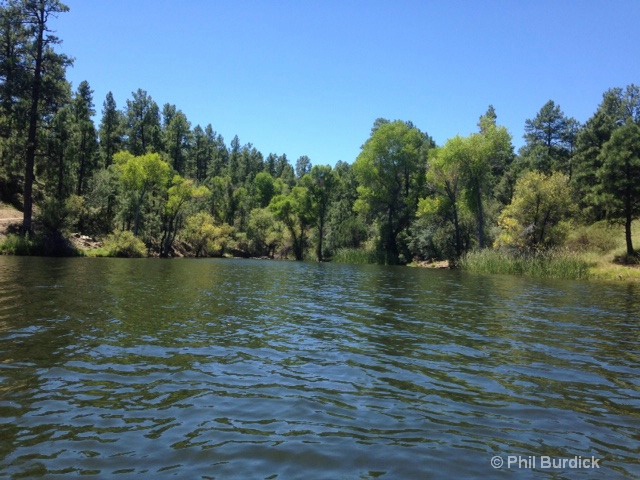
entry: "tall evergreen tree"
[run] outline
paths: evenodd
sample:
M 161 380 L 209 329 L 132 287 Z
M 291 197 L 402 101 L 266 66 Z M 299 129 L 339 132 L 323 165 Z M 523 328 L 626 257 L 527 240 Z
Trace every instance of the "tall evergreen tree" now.
M 71 145 L 73 128 L 73 113 L 70 105 L 59 110 L 52 120 L 47 138 L 47 161 L 43 169 L 43 173 L 46 180 L 47 194 L 59 202 L 63 201 L 71 194 L 73 187 L 73 175 L 71 170 L 69 150 Z
M 29 33 L 23 20 L 24 17 L 21 4 L 17 2 L 7 2 L 0 5 L 0 194 L 0 198 L 6 201 L 16 201 L 24 176 L 24 155 L 27 137 L 31 71 L 28 53 L 29 43 Z
M 240 163 L 241 147 L 239 137 L 235 135 L 230 144 L 228 161 L 226 174 L 231 178 L 233 185 L 237 185 L 241 180 L 241 172 L 239 172 Z
M 24 185 L 23 232 L 32 232 L 33 202 L 33 189 L 35 162 L 38 145 L 39 130 L 43 109 L 40 103 L 44 98 L 45 74 L 48 70 L 54 72 L 60 69 L 64 76 L 64 67 L 69 62 L 66 57 L 55 54 L 52 47 L 61 42 L 49 32 L 48 23 L 50 19 L 60 13 L 67 12 L 69 8 L 57 0 L 33 0 L 22 4 L 22 14 L 30 35 L 30 44 L 28 50 L 33 62 L 33 74 L 30 80 L 30 105 L 28 121 L 29 126 L 26 147 Z M 52 79 L 54 83 L 58 79 Z
M 584 214 L 588 220 L 595 221 L 605 219 L 605 206 L 600 200 L 600 182 L 599 173 L 604 157 L 600 155 L 605 144 L 609 141 L 616 130 L 630 121 L 640 124 L 640 88 L 632 84 L 623 89 L 619 88 L 610 89 L 603 94 L 603 99 L 594 115 L 590 118 L 579 132 L 576 141 L 576 149 L 574 157 L 575 171 L 572 181 L 576 188 L 578 201 Z
M 81 196 L 86 190 L 88 182 L 98 165 L 98 147 L 96 130 L 92 118 L 95 114 L 95 110 L 93 102 L 93 92 L 90 88 L 88 82 L 84 81 L 79 84 L 73 103 L 74 123 L 74 152 L 75 156 L 74 163 L 77 169 L 77 175 L 76 194 Z
M 100 148 L 103 166 L 108 168 L 113 162 L 113 155 L 122 149 L 123 145 L 123 139 L 124 117 L 122 113 L 118 110 L 112 92 L 108 92 L 103 105 L 102 118 L 99 130 Z
M 189 163 L 194 166 L 195 174 L 195 179 L 199 182 L 203 182 L 206 178 L 208 168 L 210 160 L 210 148 L 204 131 L 200 125 L 196 125 L 192 132 L 192 144 L 189 153 Z
M 159 152 L 162 150 L 161 145 L 161 139 L 160 116 L 158 105 L 146 91 L 140 89 L 132 93 L 133 99 L 127 100 L 126 115 L 126 122 L 128 142 L 128 149 L 134 156 L 140 156 L 150 152 Z
M 303 177 L 311 172 L 312 166 L 311 160 L 308 156 L 304 155 L 297 159 L 295 167 L 296 178 L 299 180 L 303 178 Z
M 609 219 L 624 222 L 627 253 L 630 257 L 635 254 L 632 242 L 632 221 L 640 216 L 640 128 L 630 117 L 628 122 L 614 132 L 609 141 L 605 143 L 600 154 L 602 166 L 599 172 L 600 188 L 602 193 L 601 200 L 604 205 Z
M 189 158 L 188 152 L 191 142 L 191 127 L 189 122 L 183 112 L 178 110 L 174 112 L 164 132 L 165 150 L 167 152 L 173 168 L 179 175 L 191 177 L 195 176 L 195 168 L 190 168 L 191 166 L 186 164 Z
M 571 171 L 571 157 L 576 134 L 577 120 L 565 116 L 560 107 L 550 100 L 542 108 L 533 119 L 527 119 L 525 123 L 525 136 L 526 143 L 521 152 L 521 156 L 525 157 L 532 168 L 547 174 L 553 171 L 559 171 L 569 175 Z

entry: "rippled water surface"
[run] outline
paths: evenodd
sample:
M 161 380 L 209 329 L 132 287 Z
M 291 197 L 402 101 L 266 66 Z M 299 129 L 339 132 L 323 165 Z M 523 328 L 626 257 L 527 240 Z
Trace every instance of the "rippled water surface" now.
M 349 478 L 640 478 L 640 290 L 632 286 L 558 282 L 413 269 L 231 260 L 184 260 L 51 259 L 0 257 L 0 478 L 80 476 L 130 478 Z M 600 469 L 507 468 L 508 455 L 599 458 Z M 489 461 L 498 454 L 506 462 L 502 469 L 493 469 Z

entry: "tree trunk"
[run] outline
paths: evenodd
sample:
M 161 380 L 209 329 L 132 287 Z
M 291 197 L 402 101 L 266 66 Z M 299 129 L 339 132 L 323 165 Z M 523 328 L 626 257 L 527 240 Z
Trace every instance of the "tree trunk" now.
M 478 238 L 479 246 L 481 249 L 485 247 L 484 222 L 484 215 L 482 201 L 482 194 L 479 184 L 476 190 L 477 212 L 478 234 Z
M 316 251 L 317 261 L 322 263 L 323 259 L 323 247 L 324 225 L 324 220 L 320 219 L 318 227 L 318 241 Z
M 304 261 L 304 251 L 305 237 L 304 232 L 305 226 L 301 224 L 300 231 L 300 235 L 298 236 L 296 241 L 294 236 L 294 254 L 297 261 Z
M 389 265 L 394 265 L 398 264 L 398 249 L 397 245 L 395 232 L 393 228 L 393 220 L 395 209 L 391 205 L 388 210 L 387 231 L 385 235 L 381 235 L 383 239 L 386 236 L 385 243 L 385 263 Z
M 631 195 L 628 187 L 625 198 L 625 234 L 627 253 L 628 256 L 632 256 L 635 254 L 632 242 L 632 233 L 631 229 L 632 223 L 632 216 Z
M 58 174 L 57 197 L 60 200 L 62 200 L 64 196 L 64 155 L 65 149 L 63 147 L 59 157 Z
M 24 186 L 23 233 L 32 233 L 33 198 L 33 190 L 35 159 L 37 147 L 38 107 L 40 98 L 45 24 L 45 2 L 42 0 L 38 6 L 37 17 L 37 26 L 36 57 L 31 99 L 31 105 L 29 117 L 29 127 L 27 144 Z
M 78 196 L 81 196 L 83 192 L 83 184 L 85 175 L 86 163 L 86 155 L 85 151 L 86 145 L 86 141 L 85 132 L 83 132 L 80 147 L 80 163 L 78 173 L 78 182 L 76 192 Z
M 456 258 L 460 257 L 462 253 L 462 249 L 461 240 L 460 230 L 457 207 L 454 202 L 453 209 L 453 219 L 455 234 L 455 242 Z

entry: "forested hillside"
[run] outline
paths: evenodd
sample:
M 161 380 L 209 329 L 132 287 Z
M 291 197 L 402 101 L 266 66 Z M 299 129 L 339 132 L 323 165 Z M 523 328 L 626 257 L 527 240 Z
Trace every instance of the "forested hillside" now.
M 426 131 L 410 122 L 376 119 L 357 159 L 324 166 L 305 156 L 292 160 L 283 153 L 263 152 L 236 136 L 227 142 L 211 125 L 192 125 L 184 111 L 169 102 L 161 106 L 141 87 L 122 105 L 117 105 L 111 92 L 103 99 L 94 99 L 89 80 L 72 87 L 64 75 L 71 62 L 47 26 L 52 16 L 65 14 L 67 8 L 57 0 L 2 1 L 0 15 L 0 198 L 23 210 L 22 234 L 45 244 L 45 253 L 65 253 L 65 240 L 72 232 L 107 240 L 113 255 L 206 256 L 226 255 L 326 260 L 356 255 L 391 264 L 430 259 L 458 259 L 472 249 L 499 248 L 521 252 L 543 251 L 564 245 L 572 228 L 609 220 L 624 225 L 627 256 L 634 257 L 632 221 L 640 216 L 640 88 L 634 84 L 609 89 L 584 125 L 565 113 L 551 99 L 525 122 L 525 145 L 515 153 L 511 135 L 492 106 L 479 114 L 477 133 L 451 139 L 439 147 Z M 224 125 L 225 118 L 214 118 L 212 122 Z

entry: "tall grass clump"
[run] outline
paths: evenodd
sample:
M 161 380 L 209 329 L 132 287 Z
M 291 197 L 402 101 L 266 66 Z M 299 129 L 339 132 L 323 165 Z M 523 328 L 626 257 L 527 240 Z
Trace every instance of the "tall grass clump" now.
M 512 252 L 486 249 L 467 253 L 459 262 L 461 269 L 476 273 L 522 275 L 541 278 L 574 279 L 589 279 L 589 264 L 583 259 L 574 253 L 560 250 L 534 253 L 516 253 Z
M 378 252 L 369 250 L 353 248 L 340 248 L 333 254 L 332 261 L 336 263 L 349 264 L 384 264 L 384 256 Z

